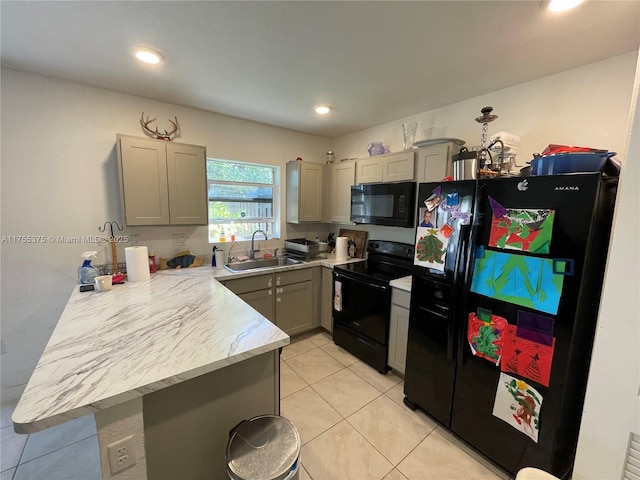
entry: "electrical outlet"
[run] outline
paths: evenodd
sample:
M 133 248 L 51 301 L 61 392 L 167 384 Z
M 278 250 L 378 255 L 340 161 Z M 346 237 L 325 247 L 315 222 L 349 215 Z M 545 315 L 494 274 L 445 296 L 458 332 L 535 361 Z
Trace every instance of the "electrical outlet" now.
M 178 247 L 179 246 L 185 245 L 185 237 L 184 233 L 179 233 L 181 234 L 173 234 L 173 242 L 174 246 Z
M 108 456 L 111 474 L 114 475 L 134 465 L 137 460 L 135 449 L 134 436 L 129 436 L 118 441 L 108 445 Z

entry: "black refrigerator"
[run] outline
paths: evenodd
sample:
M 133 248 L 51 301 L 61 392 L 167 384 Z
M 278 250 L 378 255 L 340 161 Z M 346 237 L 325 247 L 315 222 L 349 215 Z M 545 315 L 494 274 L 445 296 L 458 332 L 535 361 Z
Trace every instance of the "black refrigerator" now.
M 573 466 L 607 254 L 618 178 L 595 173 L 529 177 L 509 177 L 472 181 L 429 183 L 419 185 L 416 236 L 405 381 L 405 405 L 423 410 L 512 475 L 525 466 L 538 467 L 558 477 L 569 478 Z

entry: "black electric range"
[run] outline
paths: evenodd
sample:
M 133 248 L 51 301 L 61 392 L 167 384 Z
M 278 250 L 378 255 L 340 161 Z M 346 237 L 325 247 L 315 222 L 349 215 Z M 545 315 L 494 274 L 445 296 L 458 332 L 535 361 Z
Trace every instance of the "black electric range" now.
M 396 279 L 411 275 L 415 245 L 388 241 L 370 240 L 367 245 L 367 261 L 336 266 L 333 273 L 333 290 L 334 294 L 333 315 L 333 336 L 334 342 L 380 372 L 385 374 L 389 368 L 387 364 L 391 297 L 390 281 Z

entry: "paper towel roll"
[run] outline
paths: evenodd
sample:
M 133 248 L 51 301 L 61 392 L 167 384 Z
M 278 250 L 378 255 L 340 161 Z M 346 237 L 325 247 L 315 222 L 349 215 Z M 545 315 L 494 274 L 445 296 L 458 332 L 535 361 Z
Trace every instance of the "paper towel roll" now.
M 148 249 L 146 246 L 125 247 L 125 257 L 127 273 L 127 280 L 133 282 L 150 280 L 150 275 Z
M 337 261 L 346 261 L 348 258 L 348 237 L 337 237 L 336 240 L 336 257 L 335 257 Z
M 216 269 L 220 269 L 224 268 L 225 258 L 225 254 L 224 250 L 220 249 L 221 250 L 216 250 L 214 253 L 216 260 Z

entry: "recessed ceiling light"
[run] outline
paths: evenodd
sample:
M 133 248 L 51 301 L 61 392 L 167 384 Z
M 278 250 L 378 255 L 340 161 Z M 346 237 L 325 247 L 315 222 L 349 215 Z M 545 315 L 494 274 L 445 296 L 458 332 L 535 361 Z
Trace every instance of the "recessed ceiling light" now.
M 161 62 L 163 58 L 162 54 L 152 49 L 145 48 L 143 49 L 136 49 L 135 55 L 140 61 L 151 64 L 157 64 Z
M 314 107 L 315 112 L 319 114 L 324 115 L 328 114 L 332 109 L 332 106 L 327 104 L 319 104 Z
M 548 10 L 554 12 L 560 12 L 568 10 L 575 7 L 584 1 L 582 0 L 551 0 L 548 7 Z

